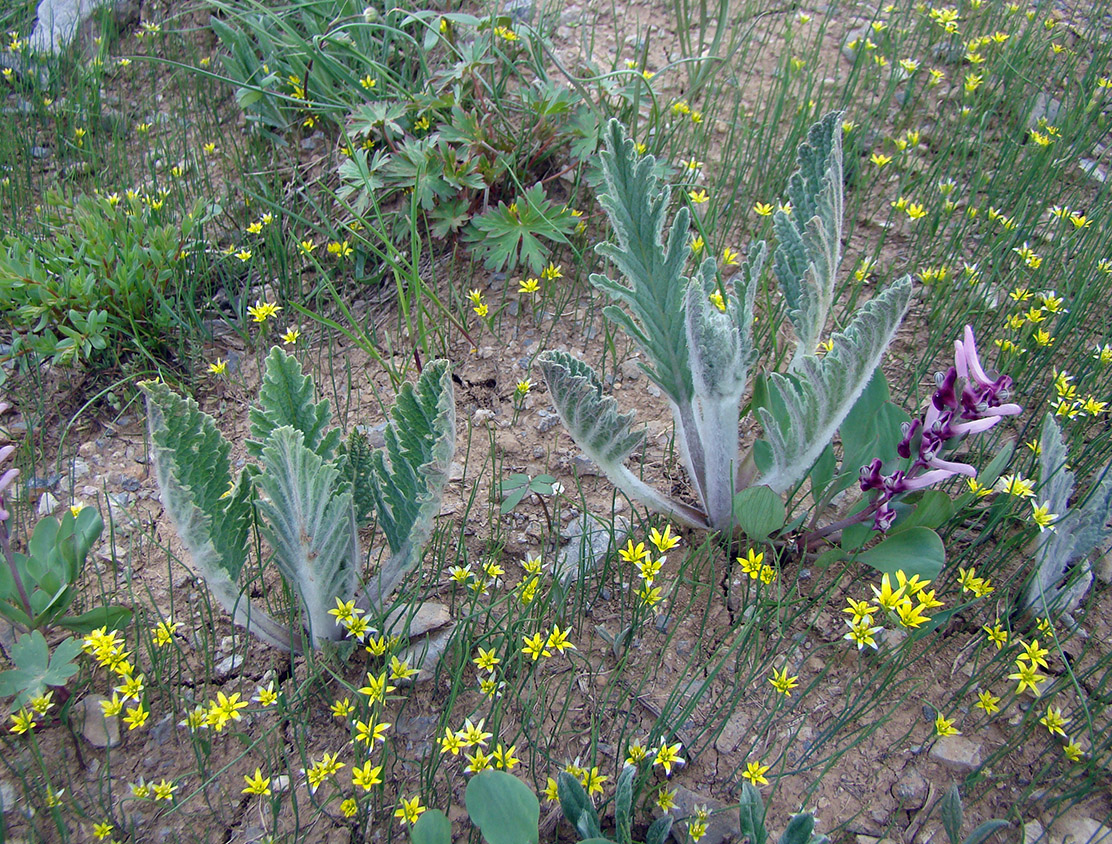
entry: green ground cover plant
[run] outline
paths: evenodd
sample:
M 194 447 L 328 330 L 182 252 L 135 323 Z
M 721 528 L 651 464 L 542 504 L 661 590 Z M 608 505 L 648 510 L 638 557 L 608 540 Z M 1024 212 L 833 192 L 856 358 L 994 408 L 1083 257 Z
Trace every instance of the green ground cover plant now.
M 31 51 L 34 3 L 4 9 L 0 141 L 0 383 L 12 408 L 0 408 L 2 522 L 0 694 L 11 715 L 0 735 L 0 839 L 39 841 L 406 840 L 696 842 L 718 834 L 785 844 L 874 840 L 1057 843 L 1112 827 L 1108 559 L 1112 332 L 1103 316 L 1112 280 L 1108 184 L 1112 89 L 1106 3 L 1080 8 L 990 0 L 771 8 L 748 0 L 592 11 L 533 4 L 430 6 L 322 1 L 151 3 L 132 21 L 108 17 L 57 57 Z

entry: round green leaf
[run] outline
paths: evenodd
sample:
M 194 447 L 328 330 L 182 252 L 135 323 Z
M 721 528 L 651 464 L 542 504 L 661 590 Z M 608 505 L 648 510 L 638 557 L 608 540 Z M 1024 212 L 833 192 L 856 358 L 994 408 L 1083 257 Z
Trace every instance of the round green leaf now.
M 921 526 L 911 528 L 887 538 L 877 545 L 859 555 L 858 559 L 880 572 L 894 576 L 901 569 L 908 578 L 917 574 L 923 579 L 934 581 L 945 565 L 945 549 L 941 539 L 933 530 Z
M 539 837 L 539 822 L 540 808 L 538 799 L 531 789 L 513 775 L 500 771 L 491 770 L 482 772 L 471 779 L 465 791 L 465 803 L 471 819 L 480 829 L 484 840 L 491 844 L 537 844 Z
M 786 512 L 784 504 L 779 495 L 767 486 L 754 486 L 743 490 L 735 495 L 733 504 L 735 524 L 742 529 L 751 540 L 765 540 L 772 533 L 783 527 L 786 519 Z
M 451 844 L 451 823 L 445 814 L 440 810 L 432 809 L 424 812 L 413 826 L 410 833 L 411 844 Z

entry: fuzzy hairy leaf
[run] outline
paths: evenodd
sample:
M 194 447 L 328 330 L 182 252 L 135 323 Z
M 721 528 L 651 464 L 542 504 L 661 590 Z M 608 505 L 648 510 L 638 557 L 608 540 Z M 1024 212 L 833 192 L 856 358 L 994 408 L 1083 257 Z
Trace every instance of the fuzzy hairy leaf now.
M 618 324 L 638 343 L 650 362 L 643 369 L 675 404 L 684 404 L 692 397 L 692 386 L 685 341 L 684 292 L 688 282 L 682 273 L 690 251 L 688 243 L 689 212 L 682 207 L 677 213 L 666 239 L 662 240 L 665 213 L 669 202 L 668 191 L 658 186 L 653 156 L 640 156 L 617 120 L 610 120 L 603 133 L 605 144 L 601 159 L 606 191 L 599 198 L 617 235 L 618 243 L 600 244 L 595 250 L 610 259 L 626 277 L 628 285 L 593 273 L 591 283 L 628 307 L 633 316 L 614 306 L 608 306 L 603 313 Z
M 243 473 L 233 487 L 229 459 L 230 445 L 218 430 L 212 417 L 202 412 L 192 399 L 179 397 L 161 382 L 147 381 L 139 385 L 146 395 L 152 454 L 163 506 L 194 566 L 224 609 L 233 614 L 234 621 L 277 647 L 291 648 L 289 631 L 249 604 L 238 584 L 238 578 L 246 558 L 251 506 L 251 484 Z
M 910 303 L 912 288 L 910 277 L 904 276 L 860 308 L 848 327 L 833 336 L 833 349 L 822 358 L 803 357 L 794 375 L 771 374 L 768 385 L 782 403 L 782 413 L 775 413 L 765 406 L 758 409 L 767 442 L 771 446 L 772 466 L 758 482 L 783 493 L 804 476 L 830 441 L 867 385 L 889 344 Z
M 336 639 L 342 632 L 329 613 L 338 597 L 345 600 L 353 593 L 360 562 L 351 491 L 338 492 L 339 470 L 306 446 L 303 433 L 287 425 L 272 431 L 262 449 L 260 474 L 256 481 L 264 497 L 255 503 L 263 519 L 263 533 L 272 547 L 279 570 L 299 598 L 313 640 Z
M 266 359 L 265 373 L 260 390 L 258 405 L 249 410 L 252 440 L 247 441 L 247 452 L 253 457 L 258 458 L 267 439 L 274 430 L 287 425 L 303 433 L 305 445 L 326 460 L 330 460 L 340 437 L 339 429 L 327 430 L 330 419 L 330 407 L 327 398 L 315 403 L 315 386 L 311 377 L 303 374 L 298 359 L 286 354 L 280 347 L 274 346 Z
M 219 431 L 212 417 L 201 411 L 193 399 L 180 397 L 161 382 L 148 381 L 140 385 L 147 397 L 148 421 L 156 472 L 164 507 L 198 570 L 208 580 L 210 573 L 220 572 L 231 581 L 236 581 L 245 560 L 250 510 L 248 499 L 249 486 L 240 479 L 232 495 L 224 497 L 233 484 L 229 460 L 230 444 Z
M 407 383 L 400 390 L 384 433 L 386 446 L 371 457 L 371 487 L 378 523 L 386 537 L 392 554 L 375 576 L 369 588 L 370 604 L 377 609 L 409 570 L 419 562 L 423 548 L 431 535 L 455 450 L 455 412 L 454 395 L 448 362 L 440 360 L 427 363 L 415 385 Z
M 644 438 L 644 431 L 631 431 L 630 426 L 635 416 L 633 412 L 622 414 L 617 411 L 617 403 L 612 397 L 603 395 L 602 385 L 592 367 L 562 351 L 547 351 L 538 356 L 538 362 L 561 420 L 576 442 L 601 468 L 622 463 Z
M 788 305 L 788 315 L 796 330 L 798 344 L 792 363 L 793 371 L 801 364 L 803 357 L 815 352 L 832 303 L 836 276 L 841 256 L 841 237 L 843 222 L 843 166 L 841 112 L 831 112 L 812 127 L 805 142 L 799 146 L 797 154 L 799 169 L 790 177 L 788 192 L 792 209 L 790 214 L 778 210 L 774 218 L 774 230 L 778 240 L 773 267 Z
M 371 511 L 374 507 L 374 497 L 371 484 L 372 462 L 373 453 L 366 435 L 356 427 L 339 449 L 344 459 L 342 470 L 353 494 L 353 504 L 357 523 L 361 525 L 369 523 Z
M 1073 612 L 1090 588 L 1093 578 L 1088 556 L 1097 545 L 1112 532 L 1108 525 L 1112 518 L 1112 466 L 1106 467 L 1100 481 L 1082 504 L 1070 509 L 1068 503 L 1075 487 L 1075 477 L 1067 467 L 1067 448 L 1054 415 L 1049 413 L 1045 416 L 1040 437 L 1040 477 L 1044 480 L 1040 495 L 1050 512 L 1059 517 L 1051 528 L 1041 532 L 1034 558 L 1037 566 L 1024 595 L 1023 609 L 1047 617 Z
M 628 495 L 665 514 L 671 514 L 691 527 L 707 528 L 708 524 L 704 514 L 694 508 L 664 496 L 634 475 L 622 462 L 643 441 L 644 431 L 630 431 L 633 413 L 620 414 L 615 399 L 603 395 L 601 383 L 593 368 L 564 352 L 552 350 L 542 353 L 537 359 L 550 394 L 562 422 L 577 444 L 600 468 L 612 483 Z

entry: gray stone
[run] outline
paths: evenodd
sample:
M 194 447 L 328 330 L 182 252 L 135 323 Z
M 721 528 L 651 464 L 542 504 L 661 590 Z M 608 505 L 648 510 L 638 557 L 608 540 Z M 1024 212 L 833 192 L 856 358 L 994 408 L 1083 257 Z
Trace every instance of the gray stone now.
M 37 19 L 30 37 L 31 51 L 55 54 L 65 49 L 75 38 L 86 32 L 91 32 L 96 22 L 93 17 L 100 8 L 108 7 L 120 26 L 128 20 L 139 18 L 139 0 L 40 0 L 37 9 Z
M 1051 125 L 1056 125 L 1063 105 L 1059 100 L 1044 92 L 1040 92 L 1037 97 L 1028 117 L 1027 124 L 1028 128 L 1035 129 L 1039 128 L 1042 120 Z
M 109 718 L 104 715 L 101 703 L 108 700 L 103 695 L 93 694 L 84 698 L 76 707 L 76 713 L 82 724 L 81 731 L 83 738 L 96 748 L 116 747 L 120 742 L 120 729 L 118 719 L 114 717 Z
M 735 806 L 728 805 L 712 798 L 701 795 L 682 786 L 677 786 L 675 790 L 675 806 L 672 813 L 677 820 L 673 827 L 673 837 L 681 844 L 692 844 L 692 840 L 688 832 L 688 825 L 685 819 L 692 818 L 695 814 L 696 805 L 705 807 L 709 814 L 705 836 L 699 839 L 699 844 L 728 844 L 741 840 L 741 832 L 738 814 Z
M 450 615 L 447 606 L 438 603 L 429 602 L 421 604 L 411 615 L 409 607 L 400 606 L 387 615 L 382 624 L 382 632 L 391 635 L 407 636 L 413 638 L 443 627 L 450 623 Z
M 417 674 L 408 678 L 394 681 L 399 687 L 427 682 L 435 677 L 436 667 L 446 650 L 455 626 L 454 623 L 408 646 L 397 657 L 410 668 L 419 670 Z
M 961 735 L 939 737 L 929 751 L 930 758 L 948 768 L 957 772 L 968 773 L 979 767 L 981 763 L 981 748 L 979 744 Z
M 50 158 L 53 154 L 53 150 L 49 147 L 35 145 L 37 146 L 32 146 L 30 151 L 32 158 L 40 160 Z
M 620 546 L 629 529 L 628 521 L 623 518 L 615 519 L 613 530 L 588 516 L 583 517 L 568 524 L 560 534 L 569 541 L 559 552 L 553 568 L 553 576 L 559 579 L 565 586 L 576 581 L 581 573 L 594 570 L 609 551 L 613 540 L 615 548 Z
M 214 667 L 214 677 L 218 682 L 226 679 L 233 675 L 243 665 L 244 657 L 240 654 L 231 654 L 218 662 Z
M 52 493 L 46 492 L 40 498 L 37 507 L 37 515 L 44 516 L 52 514 L 59 507 L 59 501 Z
M 1038 820 L 1032 820 L 1024 825 L 1022 829 L 1022 835 L 1019 844 L 1046 844 L 1045 830 Z
M 891 790 L 892 795 L 899 803 L 901 808 L 906 811 L 912 811 L 920 809 L 925 803 L 929 790 L 928 782 L 918 771 L 912 768 L 907 768 L 902 774 L 900 779 L 892 785 Z
M 1054 844 L 1112 844 L 1112 829 L 1089 817 L 1078 815 L 1072 815 L 1067 813 L 1051 825 L 1050 831 Z
M 6 815 L 18 807 L 15 788 L 12 783 L 6 780 L 0 780 L 0 809 Z

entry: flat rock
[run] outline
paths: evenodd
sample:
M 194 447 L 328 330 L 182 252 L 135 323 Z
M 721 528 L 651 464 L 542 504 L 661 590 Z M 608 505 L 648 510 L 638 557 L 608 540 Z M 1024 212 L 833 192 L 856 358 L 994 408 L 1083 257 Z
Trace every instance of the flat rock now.
M 963 736 L 954 735 L 939 738 L 930 749 L 929 755 L 935 761 L 952 770 L 959 772 L 971 772 L 981 765 L 981 748 L 979 744 Z
M 383 634 L 407 636 L 413 638 L 443 627 L 451 622 L 448 607 L 443 604 L 429 602 L 421 604 L 410 616 L 410 606 L 399 606 L 389 613 L 383 621 L 382 630 Z
M 93 26 L 95 13 L 102 8 L 109 7 L 118 24 L 139 17 L 139 0 L 40 0 L 37 8 L 36 21 L 30 37 L 30 46 L 33 51 L 55 54 L 65 49 L 84 29 Z
M 95 747 L 102 748 L 115 747 L 120 744 L 120 728 L 117 718 L 109 718 L 104 715 L 101 703 L 108 700 L 105 696 L 97 694 L 92 694 L 85 697 L 78 705 L 78 715 L 82 723 L 81 731 L 83 738 Z
M 1038 820 L 1033 820 L 1022 826 L 1022 835 L 1019 844 L 1046 844 L 1045 830 Z
M 411 668 L 419 670 L 417 674 L 403 680 L 393 681 L 400 687 L 426 682 L 436 677 L 436 668 L 446 649 L 456 625 L 452 624 L 435 632 L 408 646 L 397 657 Z
M 1087 816 L 1067 814 L 1052 823 L 1050 830 L 1052 844 L 1112 844 L 1112 829 Z
M 701 795 L 682 786 L 677 786 L 675 790 L 675 806 L 672 813 L 677 820 L 673 827 L 672 835 L 681 844 L 692 844 L 684 819 L 694 816 L 696 806 L 705 806 L 709 814 L 705 836 L 699 840 L 699 844 L 730 844 L 741 840 L 741 832 L 736 805 L 728 805 L 712 798 Z

